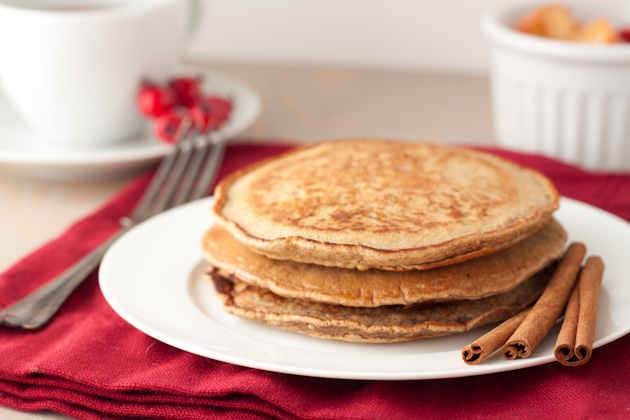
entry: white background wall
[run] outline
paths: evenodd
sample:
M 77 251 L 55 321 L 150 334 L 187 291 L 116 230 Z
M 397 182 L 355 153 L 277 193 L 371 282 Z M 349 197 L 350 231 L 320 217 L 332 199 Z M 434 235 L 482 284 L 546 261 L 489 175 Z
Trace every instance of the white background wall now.
M 479 24 L 481 16 L 487 8 L 499 3 L 512 0 L 204 0 L 200 0 L 202 14 L 201 23 L 187 50 L 188 56 L 196 60 L 226 60 L 315 64 L 341 66 L 461 72 L 485 72 L 488 66 L 488 52 Z

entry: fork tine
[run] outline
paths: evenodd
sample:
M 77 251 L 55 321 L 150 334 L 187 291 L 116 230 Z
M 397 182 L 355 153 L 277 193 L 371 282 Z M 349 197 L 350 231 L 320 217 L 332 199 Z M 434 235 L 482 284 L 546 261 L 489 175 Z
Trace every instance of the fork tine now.
M 135 220 L 141 220 L 149 216 L 149 211 L 174 165 L 178 159 L 185 143 L 180 140 L 186 137 L 193 128 L 192 118 L 185 118 L 179 128 L 175 136 L 176 140 L 176 148 L 162 161 L 145 192 L 131 215 L 130 219 Z
M 173 207 L 172 201 L 175 195 L 185 174 L 191 172 L 188 164 L 195 151 L 195 141 L 198 135 L 195 129 L 191 134 L 193 135 L 179 141 L 182 146 L 182 150 L 178 159 L 165 181 L 162 193 L 156 199 L 151 208 L 151 212 L 150 216 L 156 214 L 169 208 Z
M 210 137 L 208 142 L 212 147 L 206 159 L 200 178 L 192 195 L 191 200 L 199 199 L 207 195 L 210 186 L 216 178 L 217 173 L 225 151 L 226 142 L 224 136 L 219 132 L 215 132 Z
M 225 145 L 221 131 L 212 132 L 206 135 L 201 135 L 192 123 L 191 118 L 186 118 L 178 129 L 176 147 L 164 160 L 158 169 L 146 192 L 130 218 L 126 218 L 126 222 L 136 223 L 174 206 L 205 196 L 216 175 L 217 169 L 223 157 Z
M 190 164 L 187 173 L 187 178 L 179 189 L 177 194 L 172 203 L 173 207 L 192 200 L 190 194 L 194 186 L 199 173 L 200 169 L 211 143 L 209 135 L 197 137 L 194 146 L 195 149 L 192 162 Z

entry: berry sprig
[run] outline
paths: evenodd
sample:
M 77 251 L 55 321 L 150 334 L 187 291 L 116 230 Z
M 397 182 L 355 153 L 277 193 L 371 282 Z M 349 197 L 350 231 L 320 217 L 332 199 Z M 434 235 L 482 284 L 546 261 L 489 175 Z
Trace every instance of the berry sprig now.
M 184 119 L 188 116 L 198 133 L 207 133 L 221 127 L 228 119 L 232 111 L 232 102 L 223 96 L 215 94 L 205 94 L 202 90 L 202 79 L 198 77 L 182 76 L 173 79 L 162 85 L 149 81 L 143 81 L 137 95 L 137 107 L 142 115 L 153 120 L 153 130 L 157 138 L 166 143 L 173 143 L 177 132 Z

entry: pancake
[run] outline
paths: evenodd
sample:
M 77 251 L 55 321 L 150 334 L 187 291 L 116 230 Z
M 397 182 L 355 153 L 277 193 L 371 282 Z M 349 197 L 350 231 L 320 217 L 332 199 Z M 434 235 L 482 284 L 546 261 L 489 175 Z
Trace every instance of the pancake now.
M 552 183 L 541 174 L 490 154 L 462 148 L 384 140 L 357 139 L 324 142 L 303 147 L 236 172 L 220 183 L 216 189 L 212 213 L 215 221 L 251 250 L 269 258 L 351 269 L 420 270 L 443 266 L 487 255 L 516 244 L 548 225 L 559 202 L 559 195 Z
M 406 271 L 402 272 L 374 270 L 360 271 L 269 259 L 253 252 L 239 242 L 217 224 L 207 231 L 201 243 L 205 260 L 228 275 L 236 277 L 241 281 L 267 289 L 279 296 L 356 307 L 374 307 L 384 305 L 407 305 L 421 302 L 477 299 L 505 292 L 516 287 L 562 254 L 567 236 L 561 225 L 554 219 L 548 226 L 517 245 L 493 254 L 446 267 L 423 271 Z
M 551 270 L 544 270 L 509 292 L 481 299 L 403 306 L 399 305 L 370 308 L 351 307 L 313 302 L 304 300 L 280 297 L 265 289 L 242 282 L 215 269 L 211 269 L 208 275 L 217 295 L 223 302 L 226 311 L 239 317 L 269 325 L 273 327 L 321 338 L 356 342 L 379 343 L 406 341 L 415 339 L 435 337 L 464 332 L 483 325 L 507 319 L 534 302 L 542 292 L 551 275 Z

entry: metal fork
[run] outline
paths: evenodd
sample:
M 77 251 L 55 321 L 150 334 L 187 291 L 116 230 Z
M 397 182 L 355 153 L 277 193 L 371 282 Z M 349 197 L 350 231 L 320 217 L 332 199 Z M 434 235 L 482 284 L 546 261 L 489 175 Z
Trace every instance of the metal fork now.
M 74 290 L 99 264 L 109 247 L 124 233 L 137 224 L 167 209 L 205 196 L 215 177 L 225 149 L 225 125 L 221 130 L 202 135 L 197 133 L 189 119 L 185 119 L 176 134 L 177 144 L 173 151 L 162 161 L 153 178 L 133 212 L 129 215 L 120 219 L 121 229 L 108 240 L 59 275 L 30 294 L 0 312 L 0 324 L 29 329 L 35 329 L 45 324 L 56 312 Z

